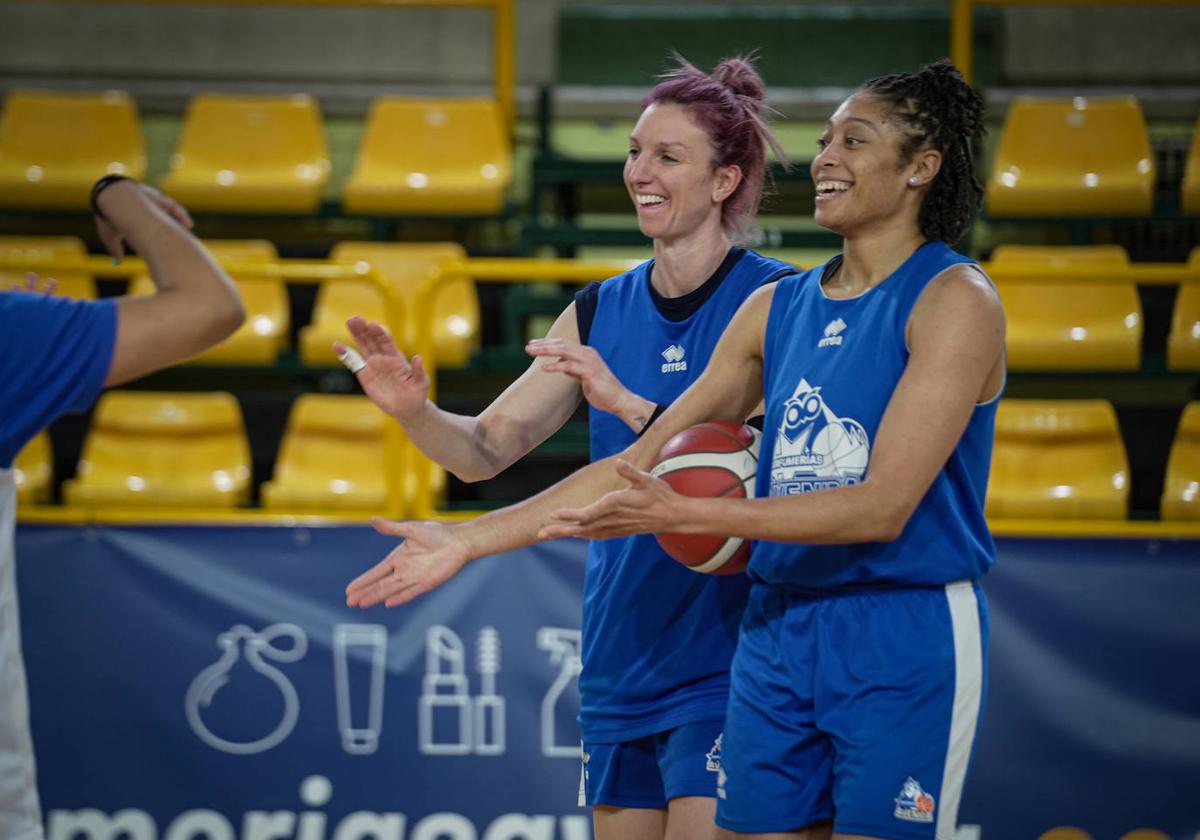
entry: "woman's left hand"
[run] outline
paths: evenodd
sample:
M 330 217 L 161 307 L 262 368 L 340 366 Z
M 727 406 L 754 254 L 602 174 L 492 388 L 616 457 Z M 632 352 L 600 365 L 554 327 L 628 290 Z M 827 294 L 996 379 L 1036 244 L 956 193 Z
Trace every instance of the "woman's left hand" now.
M 573 377 L 579 382 L 585 398 L 593 408 L 620 416 L 624 405 L 629 399 L 630 393 L 620 382 L 593 347 L 563 338 L 533 339 L 526 344 L 526 352 L 533 356 L 547 358 L 542 369 L 546 372 L 561 372 Z
M 610 492 L 584 508 L 557 510 L 552 516 L 562 524 L 545 525 L 538 533 L 540 539 L 574 536 L 589 539 L 605 539 L 643 533 L 658 533 L 678 530 L 683 524 L 685 497 L 677 493 L 666 482 L 619 459 L 616 463 L 617 474 L 629 481 L 630 487 Z

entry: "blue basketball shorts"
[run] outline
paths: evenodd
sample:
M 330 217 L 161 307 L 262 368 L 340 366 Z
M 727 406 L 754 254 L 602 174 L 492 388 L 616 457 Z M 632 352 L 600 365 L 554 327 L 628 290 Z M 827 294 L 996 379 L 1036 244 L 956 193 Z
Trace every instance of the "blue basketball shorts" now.
M 687 796 L 715 797 L 722 721 L 704 721 L 685 725 L 630 741 L 615 743 L 584 743 L 579 806 L 607 805 L 615 807 L 666 809 L 669 800 Z
M 832 820 L 835 832 L 907 840 L 953 840 L 957 811 L 981 713 L 986 684 L 987 611 L 982 593 L 976 583 L 965 581 L 941 587 L 880 590 L 814 598 L 758 583 L 752 589 L 732 667 L 730 700 L 718 777 L 717 824 L 738 833 L 789 831 Z

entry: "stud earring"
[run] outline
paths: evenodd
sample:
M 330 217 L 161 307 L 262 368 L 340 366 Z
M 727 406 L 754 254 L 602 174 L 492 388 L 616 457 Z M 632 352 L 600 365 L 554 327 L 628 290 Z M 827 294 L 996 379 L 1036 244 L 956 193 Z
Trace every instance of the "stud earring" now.
M 908 179 L 908 183 L 913 186 L 916 186 L 920 180 L 915 176 L 913 176 Z

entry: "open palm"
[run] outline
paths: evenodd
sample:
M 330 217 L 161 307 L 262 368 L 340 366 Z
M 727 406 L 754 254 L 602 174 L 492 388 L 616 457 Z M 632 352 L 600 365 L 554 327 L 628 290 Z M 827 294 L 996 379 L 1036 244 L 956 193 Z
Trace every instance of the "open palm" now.
M 398 349 L 387 330 L 380 324 L 355 316 L 347 321 L 347 325 L 364 358 L 365 365 L 356 375 L 365 393 L 383 411 L 398 419 L 408 418 L 422 409 L 429 391 L 430 381 L 420 356 L 414 356 L 411 361 Z M 340 355 L 347 347 L 340 342 L 334 342 L 333 350 Z

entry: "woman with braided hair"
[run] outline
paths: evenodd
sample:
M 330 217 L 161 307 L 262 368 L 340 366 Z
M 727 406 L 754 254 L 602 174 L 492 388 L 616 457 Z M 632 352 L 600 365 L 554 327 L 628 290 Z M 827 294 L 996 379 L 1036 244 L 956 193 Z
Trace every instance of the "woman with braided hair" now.
M 997 403 L 1005 379 L 1004 314 L 993 286 L 977 264 L 949 248 L 967 232 L 980 193 L 970 149 L 982 134 L 983 103 L 948 61 L 866 82 L 830 117 L 812 166 L 817 222 L 845 239 L 842 253 L 822 266 L 760 289 L 743 304 L 719 341 L 712 364 L 643 437 L 618 457 L 592 464 L 539 496 L 461 526 L 412 523 L 402 530 L 409 540 L 349 588 L 350 604 L 413 596 L 450 576 L 471 559 L 545 538 L 570 535 L 596 539 L 660 532 L 731 535 L 756 540 L 748 568 L 752 586 L 735 653 L 718 777 L 717 824 L 744 836 L 798 840 L 881 838 L 951 840 L 980 712 L 986 671 L 987 616 L 978 581 L 994 562 L 994 546 L 983 514 Z M 742 418 L 762 397 L 766 405 L 756 499 L 686 498 L 644 471 L 669 436 L 704 420 Z

